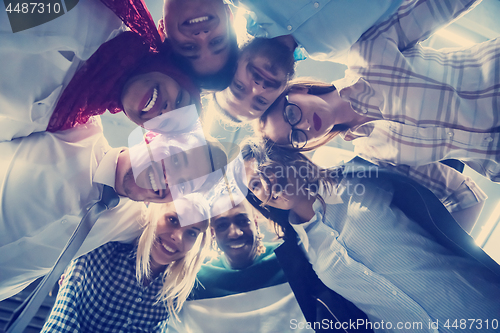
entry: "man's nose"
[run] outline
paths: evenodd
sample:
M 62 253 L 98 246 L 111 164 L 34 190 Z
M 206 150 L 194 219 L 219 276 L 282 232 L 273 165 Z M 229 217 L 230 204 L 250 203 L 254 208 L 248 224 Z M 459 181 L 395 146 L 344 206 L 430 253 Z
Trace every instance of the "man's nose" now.
M 258 95 L 264 92 L 265 89 L 262 84 L 262 81 L 254 81 L 252 85 L 252 92 L 254 95 Z
M 237 238 L 244 234 L 243 233 L 242 230 L 233 224 L 231 224 L 230 228 L 229 226 L 229 230 L 228 237 L 231 238 Z
M 191 34 L 197 39 L 201 39 L 202 40 L 206 39 L 209 35 L 210 31 L 209 29 L 200 29 L 195 31 Z
M 300 123 L 294 126 L 294 127 L 298 129 L 304 130 L 305 131 L 309 131 L 311 127 L 311 126 L 308 120 L 304 118 L 303 117 L 302 121 L 298 122 Z

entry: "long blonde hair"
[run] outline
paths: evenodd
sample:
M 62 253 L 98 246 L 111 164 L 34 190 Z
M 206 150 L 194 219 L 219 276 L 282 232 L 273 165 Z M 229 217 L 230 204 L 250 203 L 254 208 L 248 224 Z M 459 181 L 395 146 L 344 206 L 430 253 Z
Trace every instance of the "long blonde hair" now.
M 192 248 L 188 251 L 184 257 L 168 265 L 163 274 L 163 285 L 157 300 L 164 303 L 169 313 L 174 315 L 178 320 L 178 314 L 189 295 L 195 283 L 197 274 L 204 260 L 210 244 L 207 230 L 203 231 L 196 240 Z M 162 209 L 165 204 L 150 203 L 143 216 L 143 219 L 146 224 L 145 228 L 138 241 L 136 267 L 136 278 L 141 283 L 146 280 L 150 280 L 152 273 L 150 267 L 150 254 L 156 238 L 156 229 L 158 221 L 161 217 Z M 209 220 L 209 207 L 204 197 L 198 194 L 189 194 L 189 201 L 195 209 Z M 188 200 L 185 197 L 178 200 Z

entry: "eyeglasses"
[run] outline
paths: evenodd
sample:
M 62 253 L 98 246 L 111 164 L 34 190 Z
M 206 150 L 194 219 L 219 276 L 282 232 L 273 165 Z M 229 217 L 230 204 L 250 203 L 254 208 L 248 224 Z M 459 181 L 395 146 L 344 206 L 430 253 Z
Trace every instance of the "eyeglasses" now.
M 298 105 L 288 102 L 288 95 L 285 95 L 285 102 L 283 115 L 284 119 L 292 128 L 289 138 L 291 145 L 296 149 L 300 149 L 306 146 L 307 142 L 307 137 L 306 133 L 302 130 L 294 128 L 297 124 L 299 124 L 302 118 L 302 112 Z

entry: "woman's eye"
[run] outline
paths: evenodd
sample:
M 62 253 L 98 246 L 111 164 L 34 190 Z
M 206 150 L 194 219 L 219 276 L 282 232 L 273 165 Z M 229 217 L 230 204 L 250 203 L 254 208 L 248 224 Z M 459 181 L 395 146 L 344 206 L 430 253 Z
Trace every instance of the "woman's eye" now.
M 191 237 L 192 237 L 196 238 L 198 235 L 198 234 L 195 230 L 189 229 L 188 231 L 187 229 L 187 234 Z
M 176 103 L 176 108 L 179 108 L 180 104 L 181 105 L 183 98 L 184 93 L 182 89 L 181 89 L 178 94 L 177 96 Z
M 235 82 L 235 88 L 241 91 L 244 90 L 243 86 L 240 84 Z
M 168 218 L 170 223 L 174 225 L 175 225 L 179 224 L 179 220 L 175 217 L 170 217 Z
M 214 39 L 209 43 L 213 46 L 214 46 L 218 45 L 222 43 L 224 39 L 224 37 L 219 37 Z

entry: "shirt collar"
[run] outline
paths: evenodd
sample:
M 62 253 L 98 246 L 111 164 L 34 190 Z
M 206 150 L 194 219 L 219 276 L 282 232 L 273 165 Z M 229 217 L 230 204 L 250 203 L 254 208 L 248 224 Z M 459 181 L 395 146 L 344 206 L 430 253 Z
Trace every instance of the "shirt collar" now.
M 94 175 L 93 180 L 94 183 L 98 183 L 110 186 L 114 189 L 115 187 L 115 182 L 117 163 L 119 154 L 123 151 L 124 148 L 113 148 L 106 153 L 100 162 Z

